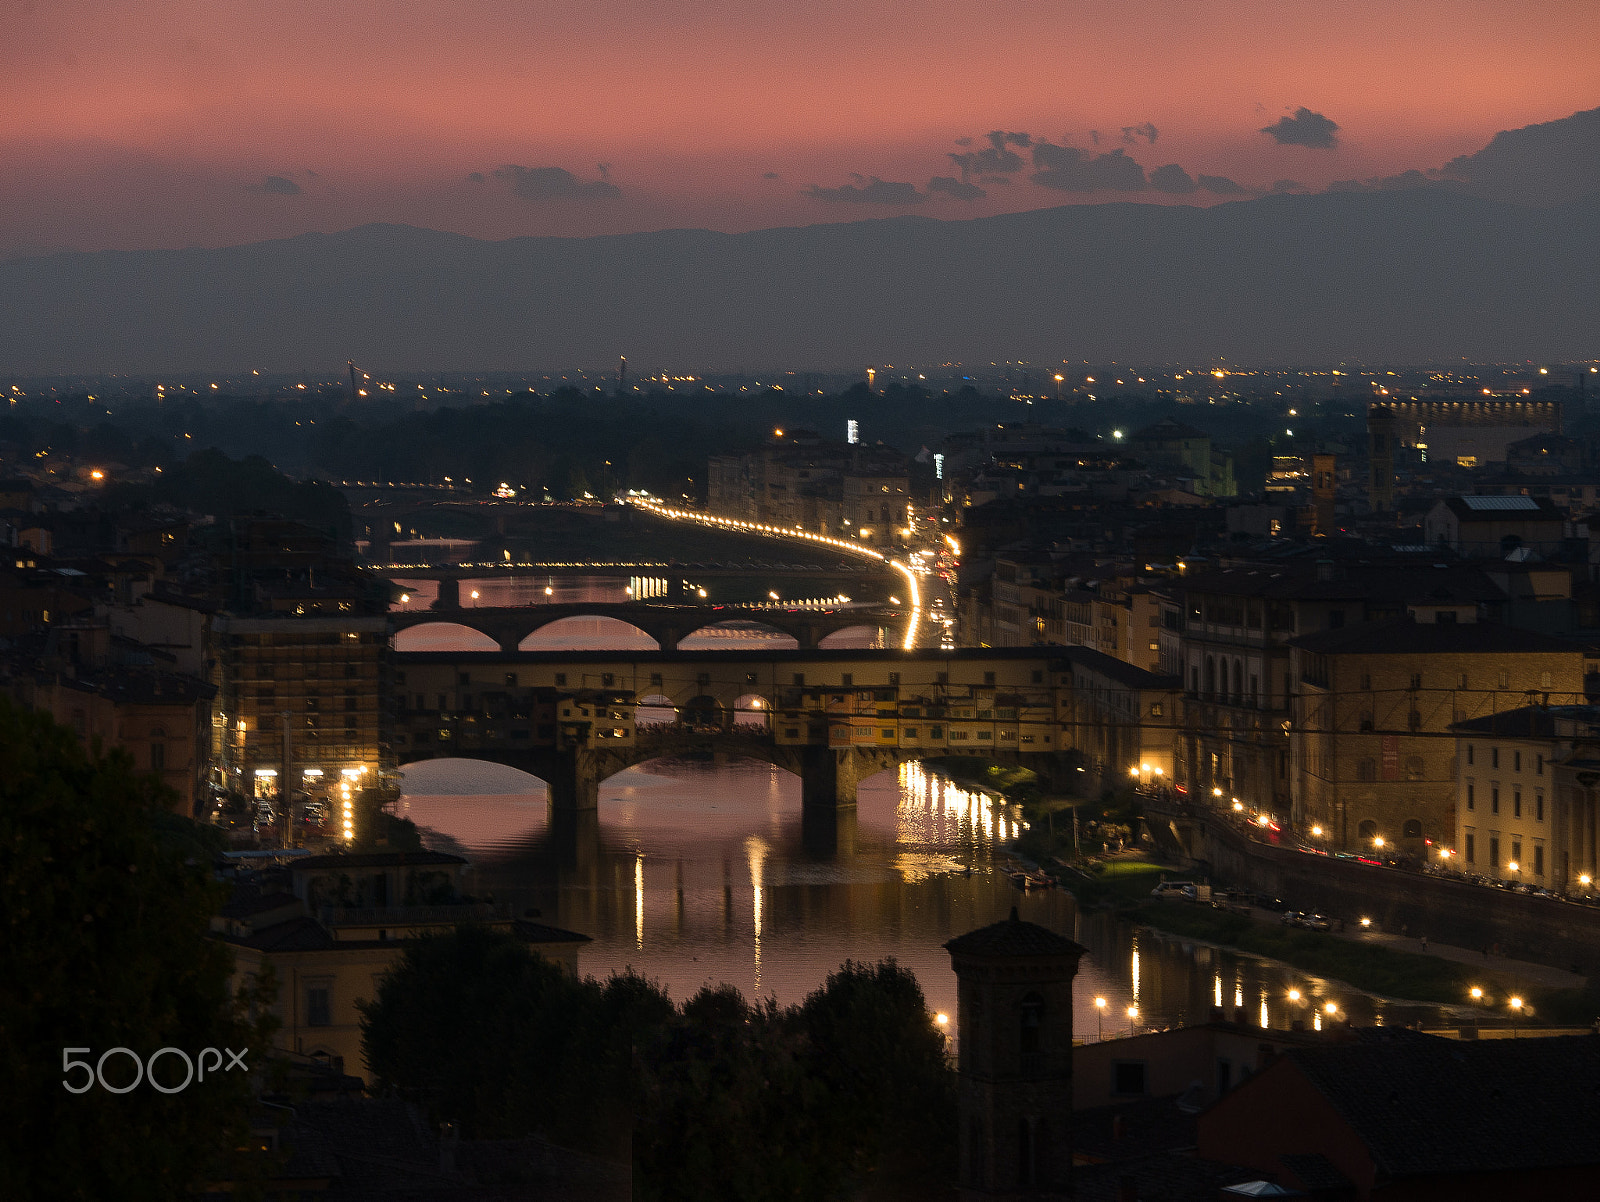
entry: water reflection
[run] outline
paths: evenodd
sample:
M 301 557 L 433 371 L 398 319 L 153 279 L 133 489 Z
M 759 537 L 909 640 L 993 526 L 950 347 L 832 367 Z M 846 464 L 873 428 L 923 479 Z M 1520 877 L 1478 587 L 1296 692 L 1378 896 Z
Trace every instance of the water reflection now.
M 662 760 L 622 772 L 602 785 L 598 811 L 552 816 L 541 783 L 513 770 L 467 760 L 436 760 L 408 767 L 400 812 L 424 826 L 430 845 L 467 854 L 475 863 L 473 888 L 592 937 L 579 958 L 584 972 L 600 975 L 629 966 L 661 982 L 681 1001 L 703 985 L 729 981 L 750 996 L 775 996 L 783 1005 L 798 1001 L 846 958 L 867 961 L 893 956 L 919 976 L 932 1009 L 955 1013 L 955 981 L 942 943 L 957 934 L 1003 918 L 1014 904 L 1023 917 L 1070 935 L 1088 947 L 1075 990 L 1075 1029 L 1092 1038 L 1096 1028 L 1095 995 L 1106 997 L 1105 1034 L 1204 1022 L 1231 994 L 1232 1012 L 1260 1025 L 1283 1028 L 1294 1022 L 1438 1022 L 1438 1008 L 1386 1004 L 1277 964 L 1130 927 L 1104 913 L 1079 916 L 1069 895 L 1056 891 L 1018 892 L 996 867 L 1007 843 L 1021 831 L 1020 815 L 911 764 L 862 781 L 857 808 L 821 818 L 801 813 L 799 780 L 764 763 Z

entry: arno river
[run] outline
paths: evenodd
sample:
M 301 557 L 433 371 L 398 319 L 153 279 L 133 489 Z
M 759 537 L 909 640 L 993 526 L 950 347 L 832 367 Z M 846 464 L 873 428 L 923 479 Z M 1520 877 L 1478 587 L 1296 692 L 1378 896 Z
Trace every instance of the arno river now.
M 597 814 L 553 827 L 541 781 L 507 768 L 470 760 L 437 760 L 409 766 L 398 812 L 418 823 L 431 847 L 463 853 L 473 862 L 473 889 L 593 938 L 580 954 L 580 971 L 599 976 L 629 966 L 658 981 L 680 1002 L 707 982 L 731 982 L 749 997 L 774 996 L 781 1005 L 799 1001 L 844 960 L 870 961 L 892 956 L 917 974 L 932 1009 L 954 1015 L 956 983 L 941 945 L 956 934 L 1004 918 L 1015 905 L 1024 917 L 1070 935 L 1090 949 L 1075 984 L 1075 1031 L 1088 1039 L 1127 1032 L 1129 1006 L 1138 1006 L 1140 1029 L 1205 1021 L 1213 1006 L 1243 1010 L 1249 1022 L 1278 1027 L 1318 1015 L 1328 1000 L 1357 1024 L 1439 1022 L 1437 1007 L 1388 1005 L 1284 967 L 1134 930 L 1101 914 L 1079 915 L 1070 895 L 1055 890 L 1021 893 L 999 870 L 1020 816 L 910 764 L 862 782 L 856 813 L 842 820 L 834 853 L 812 855 L 802 834 L 799 779 L 758 762 L 652 761 L 602 783 Z M 575 619 L 570 627 L 541 634 L 543 646 L 616 646 L 597 619 Z M 410 632 L 406 646 L 467 649 L 434 628 Z M 1290 987 L 1303 993 L 1298 1007 L 1287 1000 Z M 1109 1003 L 1097 1024 L 1096 995 Z

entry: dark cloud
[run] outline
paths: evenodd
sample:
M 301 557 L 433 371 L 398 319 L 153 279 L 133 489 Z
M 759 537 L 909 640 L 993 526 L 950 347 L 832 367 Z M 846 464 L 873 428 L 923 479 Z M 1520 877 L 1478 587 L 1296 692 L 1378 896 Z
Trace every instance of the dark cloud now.
M 1122 127 L 1121 131 L 1122 141 L 1126 144 L 1131 145 L 1136 144 L 1138 140 L 1143 139 L 1150 145 L 1154 145 L 1157 140 L 1159 130 L 1149 121 L 1136 125 Z
M 832 188 L 826 188 L 815 185 L 803 190 L 802 194 L 830 203 L 886 205 L 906 205 L 922 203 L 928 196 L 918 191 L 913 183 L 886 181 L 874 176 L 851 175 L 855 183 Z
M 1198 186 L 1202 189 L 1217 195 L 1247 195 L 1249 190 L 1227 177 L 1201 174 L 1197 178 Z
M 484 184 L 486 181 L 486 176 L 481 172 L 474 171 L 468 174 L 467 179 L 471 182 L 477 184 Z
M 247 190 L 271 195 L 294 196 L 302 193 L 301 187 L 293 180 L 285 176 L 267 175 L 261 184 L 246 185 Z
M 984 176 L 979 178 L 977 183 L 987 185 L 999 185 L 1008 186 L 1013 182 L 1009 177 L 1003 176 Z
M 982 188 L 969 182 L 953 177 L 936 176 L 930 179 L 927 189 L 929 194 L 941 193 L 959 200 L 976 200 L 986 198 L 987 192 Z
M 1157 191 L 1174 194 L 1183 194 L 1195 192 L 1198 186 L 1195 180 L 1178 164 L 1168 164 L 1151 170 L 1149 174 L 1149 186 Z
M 1492 140 L 1479 151 L 1452 159 L 1442 170 L 1428 173 L 1476 195 L 1507 201 L 1542 205 L 1564 203 L 1600 193 L 1600 107 L 1551 121 L 1496 133 Z
M 1148 186 L 1143 169 L 1137 162 L 1127 157 L 1121 147 L 1106 153 L 1093 156 L 1078 148 L 1057 146 L 1046 142 L 1037 142 L 1033 148 L 1033 164 L 1038 170 L 1030 177 L 1034 182 L 1043 186 L 1066 192 L 1088 192 L 1104 190 L 1127 192 L 1143 190 Z
M 516 165 L 504 165 L 493 171 L 492 176 L 508 185 L 513 193 L 523 199 L 536 202 L 573 199 L 615 199 L 621 197 L 621 190 L 607 178 L 609 167 L 605 163 L 598 166 L 601 178 L 585 181 L 561 167 L 527 167 Z
M 1278 194 L 1305 192 L 1304 186 L 1297 181 L 1286 179 L 1281 179 L 1274 182 L 1271 188 L 1271 192 Z
M 1312 111 L 1302 106 L 1291 116 L 1286 116 L 1259 131 L 1271 136 L 1279 145 L 1296 145 L 1316 149 L 1333 149 L 1337 144 L 1336 134 L 1340 127 L 1326 116 Z
M 953 153 L 947 157 L 961 169 L 963 180 L 974 174 L 1006 174 L 1024 169 L 1024 160 L 1010 147 L 1029 148 L 1035 143 L 1027 132 L 1012 132 L 995 130 L 986 135 L 989 145 L 981 150 Z M 958 145 L 971 145 L 971 139 L 958 140 Z

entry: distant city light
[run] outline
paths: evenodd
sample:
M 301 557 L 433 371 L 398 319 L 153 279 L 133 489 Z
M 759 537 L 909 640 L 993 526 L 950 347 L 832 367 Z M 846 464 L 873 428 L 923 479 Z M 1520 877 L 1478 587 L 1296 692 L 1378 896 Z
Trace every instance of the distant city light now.
M 848 419 L 846 424 L 847 426 L 847 443 L 854 445 L 859 442 L 859 425 L 857 419 Z

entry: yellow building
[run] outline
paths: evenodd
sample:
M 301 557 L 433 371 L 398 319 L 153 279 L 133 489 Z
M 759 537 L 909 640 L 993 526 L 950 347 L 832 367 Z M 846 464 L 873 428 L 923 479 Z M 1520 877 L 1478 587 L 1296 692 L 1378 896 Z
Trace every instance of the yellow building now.
M 1583 701 L 1584 653 L 1577 644 L 1496 624 L 1403 620 L 1327 630 L 1291 641 L 1291 674 L 1297 688 L 1291 719 L 1295 825 L 1304 834 L 1319 826 L 1330 846 L 1426 856 L 1430 844 L 1453 839 L 1457 833 L 1457 770 L 1452 725 L 1516 709 L 1534 697 L 1564 704 Z

